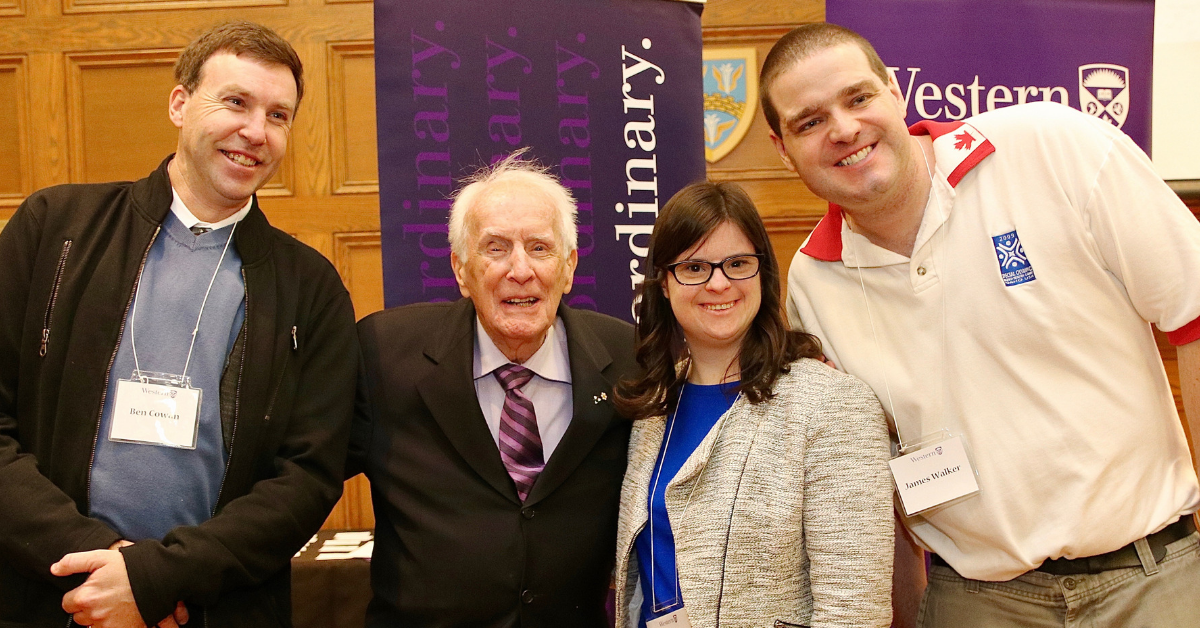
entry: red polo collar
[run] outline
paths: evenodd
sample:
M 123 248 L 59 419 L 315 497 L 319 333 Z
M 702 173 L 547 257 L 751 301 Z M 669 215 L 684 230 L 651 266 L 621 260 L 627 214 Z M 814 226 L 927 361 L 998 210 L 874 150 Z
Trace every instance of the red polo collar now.
M 974 127 L 961 121 L 949 122 L 937 122 L 925 120 L 908 127 L 910 135 L 929 135 L 935 142 L 943 136 L 957 132 L 954 136 L 955 143 L 952 155 L 958 163 L 940 161 L 942 166 L 954 166 L 947 178 L 951 187 L 955 187 L 967 173 L 995 150 L 994 146 Z M 830 203 L 827 213 L 814 229 L 801 251 L 813 258 L 824 261 L 842 261 L 842 211 L 840 206 Z M 947 154 L 943 151 L 938 155 L 944 158 Z

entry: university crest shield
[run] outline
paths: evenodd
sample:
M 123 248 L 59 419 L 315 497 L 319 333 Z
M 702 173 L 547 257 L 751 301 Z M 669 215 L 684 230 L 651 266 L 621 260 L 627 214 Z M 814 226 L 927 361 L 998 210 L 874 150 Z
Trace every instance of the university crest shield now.
M 1123 66 L 1111 64 L 1097 63 L 1079 66 L 1080 107 L 1082 111 L 1112 124 L 1118 128 L 1122 127 L 1126 119 L 1130 100 L 1129 81 L 1129 69 Z
M 713 163 L 723 158 L 742 140 L 752 122 L 757 108 L 758 88 L 758 69 L 755 48 L 705 48 L 703 53 L 704 117 L 705 154 L 707 162 Z

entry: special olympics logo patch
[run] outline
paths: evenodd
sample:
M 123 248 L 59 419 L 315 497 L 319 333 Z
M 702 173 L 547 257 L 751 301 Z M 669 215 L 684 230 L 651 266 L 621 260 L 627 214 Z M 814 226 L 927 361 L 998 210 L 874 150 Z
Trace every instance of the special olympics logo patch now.
M 1130 99 L 1129 82 L 1129 71 L 1126 67 L 1113 64 L 1096 63 L 1079 66 L 1080 109 L 1086 113 L 1111 123 L 1118 128 L 1122 127 L 1127 117 Z
M 1017 232 L 1014 230 L 992 238 L 1002 278 L 1007 288 L 1032 281 L 1036 278 L 1030 262 L 1020 242 Z

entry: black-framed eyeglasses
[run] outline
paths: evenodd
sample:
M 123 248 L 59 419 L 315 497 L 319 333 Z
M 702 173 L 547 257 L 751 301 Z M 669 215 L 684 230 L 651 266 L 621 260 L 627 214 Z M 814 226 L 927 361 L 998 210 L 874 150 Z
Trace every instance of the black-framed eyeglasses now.
M 761 266 L 762 254 L 742 254 L 728 257 L 719 262 L 711 262 L 699 260 L 687 260 L 667 265 L 666 267 L 681 285 L 698 285 L 708 283 L 716 269 L 720 269 L 728 280 L 742 280 L 752 278 L 758 274 Z

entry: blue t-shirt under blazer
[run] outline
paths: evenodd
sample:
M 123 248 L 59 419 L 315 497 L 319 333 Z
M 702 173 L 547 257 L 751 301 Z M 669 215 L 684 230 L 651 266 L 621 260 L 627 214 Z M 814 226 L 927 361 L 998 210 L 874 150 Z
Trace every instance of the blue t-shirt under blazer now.
M 647 621 L 666 614 L 686 604 L 681 598 L 676 563 L 674 538 L 667 513 L 664 497 L 667 486 L 719 420 L 732 406 L 738 396 L 736 389 L 738 382 L 713 385 L 684 384 L 676 410 L 668 419 L 654 472 L 651 477 L 648 501 L 650 521 L 635 539 L 634 547 L 638 561 L 643 597 L 640 627 L 645 628 Z

